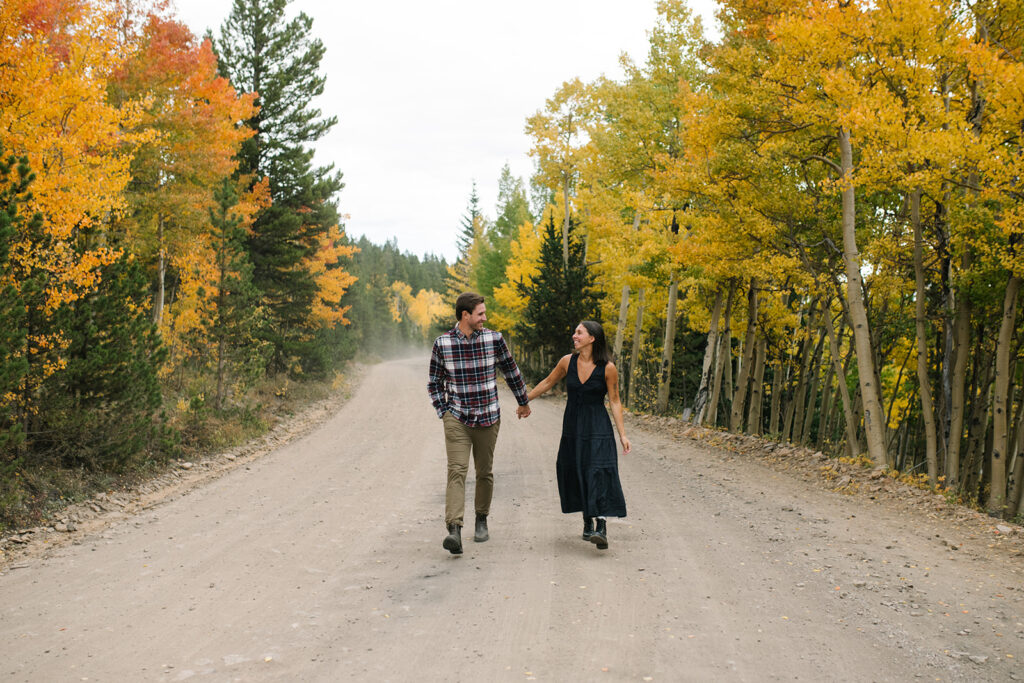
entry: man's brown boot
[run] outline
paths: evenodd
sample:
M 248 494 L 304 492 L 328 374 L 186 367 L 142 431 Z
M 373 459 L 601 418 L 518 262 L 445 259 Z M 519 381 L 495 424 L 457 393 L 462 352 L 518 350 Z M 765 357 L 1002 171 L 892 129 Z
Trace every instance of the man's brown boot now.
M 443 540 L 443 547 L 451 552 L 451 554 L 462 554 L 461 525 L 453 523 L 448 525 L 449 535 Z
M 487 524 L 487 515 L 476 514 L 476 519 L 474 539 L 475 542 L 484 542 L 488 540 L 489 536 Z

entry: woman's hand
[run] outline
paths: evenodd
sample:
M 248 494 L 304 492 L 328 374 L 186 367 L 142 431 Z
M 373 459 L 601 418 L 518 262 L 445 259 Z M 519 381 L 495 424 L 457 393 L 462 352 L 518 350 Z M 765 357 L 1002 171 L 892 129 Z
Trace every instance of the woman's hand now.
M 631 449 L 631 443 L 627 436 L 620 436 L 620 442 L 623 448 L 623 452 L 626 454 L 630 453 Z

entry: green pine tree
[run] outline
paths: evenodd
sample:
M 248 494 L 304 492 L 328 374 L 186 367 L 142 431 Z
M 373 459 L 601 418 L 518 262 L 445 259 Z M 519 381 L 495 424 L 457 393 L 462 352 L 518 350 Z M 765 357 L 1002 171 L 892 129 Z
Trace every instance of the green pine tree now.
M 528 298 L 529 302 L 523 320 L 516 330 L 520 343 L 545 350 L 556 358 L 572 350 L 571 334 L 581 320 L 596 319 L 600 294 L 594 289 L 594 277 L 584 262 L 584 244 L 574 235 L 579 225 L 570 217 L 569 230 L 569 252 L 568 269 L 563 266 L 561 227 L 555 225 L 553 213 L 549 213 L 539 261 L 539 273 L 528 286 L 519 282 L 518 287 Z
M 486 232 L 486 239 L 479 251 L 476 278 L 481 294 L 487 298 L 491 309 L 496 309 L 497 304 L 493 300 L 493 291 L 505 281 L 505 274 L 511 255 L 511 244 L 518 236 L 519 227 L 525 223 L 533 220 L 522 179 L 514 178 L 507 162 L 500 173 L 498 189 L 497 218 Z
M 529 200 L 522 179 L 514 177 L 507 162 L 502 169 L 499 179 L 498 189 L 497 216 L 494 226 L 494 232 L 497 238 L 508 243 L 518 238 L 519 227 L 526 222 L 531 222 L 535 219 L 531 213 Z
M 95 290 L 58 310 L 53 320 L 71 342 L 64 353 L 67 363 L 65 369 L 48 378 L 42 388 L 39 410 L 39 429 L 33 444 L 36 452 L 59 456 L 61 465 L 106 471 L 121 471 L 154 454 L 165 431 L 159 413 L 162 403 L 161 389 L 157 372 L 166 356 L 156 327 L 149 313 L 149 281 L 142 267 L 131 257 L 124 255 L 118 260 L 101 268 L 101 278 Z
M 257 93 L 258 114 L 245 124 L 257 132 L 241 149 L 239 173 L 269 178 L 273 205 L 257 217 L 248 245 L 255 283 L 269 314 L 261 335 L 274 349 L 270 370 L 318 371 L 329 354 L 317 346 L 317 337 L 308 330 L 309 315 L 316 290 L 314 278 L 302 265 L 318 246 L 317 238 L 339 222 L 334 196 L 344 187 L 340 175 L 330 166 L 314 168 L 312 144 L 324 136 L 336 122 L 336 117 L 325 117 L 311 102 L 324 91 L 325 77 L 319 73 L 325 50 L 323 43 L 311 35 L 312 19 L 303 12 L 289 20 L 284 15 L 289 0 L 235 0 L 216 44 L 222 70 L 236 88 Z
M 19 230 L 26 222 L 19 207 L 27 198 L 28 187 L 34 178 L 26 158 L 17 159 L 12 155 L 5 160 L 0 159 L 0 482 L 13 472 L 4 472 L 5 465 L 12 467 L 15 451 L 25 437 L 16 398 L 21 392 L 21 385 L 29 371 L 27 356 L 27 323 L 26 306 L 21 287 L 31 283 L 18 283 L 10 259 L 10 249 L 18 236 Z M 41 223 L 41 216 L 37 215 L 27 222 L 35 225 L 35 232 Z
M 475 180 L 472 183 L 470 196 L 466 212 L 461 219 L 460 226 L 460 230 L 457 242 L 460 256 L 463 256 L 468 253 L 473 243 L 475 236 L 475 227 L 477 220 L 483 217 L 480 207 L 479 197 Z
M 218 285 L 213 330 L 215 345 L 215 366 L 216 384 L 214 405 L 218 411 L 223 411 L 226 394 L 226 384 L 231 376 L 238 376 L 246 385 L 264 373 L 266 362 L 266 346 L 255 337 L 265 310 L 259 305 L 259 295 L 252 283 L 252 267 L 245 248 L 247 233 L 240 216 L 233 211 L 238 201 L 238 195 L 231 181 L 226 178 L 215 194 L 216 208 L 210 208 L 210 223 L 216 251 Z
M 459 253 L 455 263 L 450 267 L 446 281 L 447 296 L 452 300 L 463 292 L 473 289 L 474 274 L 472 270 L 476 264 L 472 263 L 472 257 L 474 250 L 481 254 L 486 250 L 487 245 L 481 241 L 485 236 L 486 230 L 485 219 L 480 208 L 479 198 L 475 181 L 473 181 L 466 213 L 462 216 L 457 242 Z

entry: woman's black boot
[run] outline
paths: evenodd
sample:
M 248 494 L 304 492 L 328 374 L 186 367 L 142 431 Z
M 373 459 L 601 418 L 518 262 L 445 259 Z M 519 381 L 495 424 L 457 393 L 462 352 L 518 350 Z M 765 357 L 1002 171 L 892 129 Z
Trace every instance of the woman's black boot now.
M 590 540 L 594 532 L 594 522 L 593 518 L 584 516 L 584 524 L 582 538 L 586 541 Z
M 607 549 L 608 545 L 606 525 L 606 520 L 599 517 L 596 521 L 596 527 L 593 533 L 590 537 L 590 541 L 596 545 L 600 549 Z

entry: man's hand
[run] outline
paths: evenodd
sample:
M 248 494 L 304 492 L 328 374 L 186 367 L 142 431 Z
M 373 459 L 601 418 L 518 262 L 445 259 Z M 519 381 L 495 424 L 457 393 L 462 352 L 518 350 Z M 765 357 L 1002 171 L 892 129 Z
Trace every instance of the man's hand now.
M 532 411 L 529 405 L 519 405 L 516 411 L 517 417 L 520 419 L 526 418 L 530 416 Z

